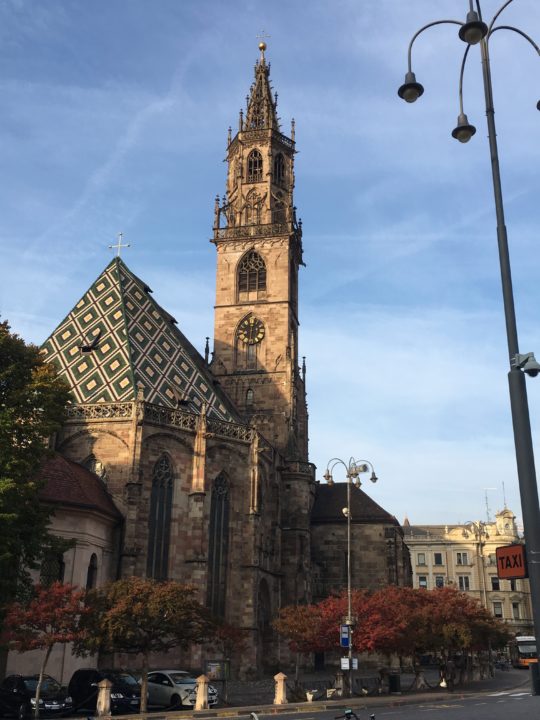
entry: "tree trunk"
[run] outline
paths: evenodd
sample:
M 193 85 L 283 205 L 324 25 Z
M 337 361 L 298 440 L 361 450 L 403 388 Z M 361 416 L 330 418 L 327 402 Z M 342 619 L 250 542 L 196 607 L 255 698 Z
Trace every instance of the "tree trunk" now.
M 35 700 L 34 716 L 36 719 L 39 718 L 39 704 L 41 692 L 41 688 L 45 669 L 52 650 L 53 645 L 47 646 L 47 648 L 40 670 L 39 677 L 36 689 Z
M 149 662 L 148 653 L 143 653 L 143 663 L 141 677 L 141 700 L 140 709 L 141 713 L 147 713 L 148 683 L 148 672 Z

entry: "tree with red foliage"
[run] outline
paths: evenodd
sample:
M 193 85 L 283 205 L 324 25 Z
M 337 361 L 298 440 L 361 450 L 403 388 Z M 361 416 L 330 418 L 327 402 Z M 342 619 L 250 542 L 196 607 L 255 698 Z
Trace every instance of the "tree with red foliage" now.
M 420 653 L 435 652 L 445 655 L 460 650 L 474 650 L 502 646 L 508 640 L 509 634 L 504 624 L 495 618 L 476 600 L 452 588 L 436 589 L 432 591 L 394 586 L 389 586 L 372 593 L 356 590 L 352 592 L 352 609 L 356 622 L 352 638 L 354 650 L 358 652 L 376 652 L 388 655 L 394 654 L 414 658 Z M 347 593 L 336 596 L 331 596 L 314 605 L 284 608 L 274 625 L 280 634 L 287 638 L 292 650 L 303 652 L 331 651 L 339 649 L 339 628 L 347 614 Z
M 49 586 L 36 585 L 30 597 L 24 602 L 13 602 L 7 609 L 2 640 L 8 643 L 11 648 L 21 652 L 33 650 L 45 650 L 40 670 L 35 699 L 35 718 L 39 717 L 39 708 L 41 688 L 45 669 L 54 645 L 75 642 L 82 638 L 83 632 L 80 628 L 80 618 L 89 611 L 82 603 L 84 593 L 73 586 L 56 582 Z
M 75 644 L 76 653 L 82 655 L 98 652 L 138 654 L 142 656 L 141 713 L 147 711 L 147 678 L 150 652 L 166 652 L 175 647 L 188 648 L 191 643 L 200 643 L 211 637 L 214 626 L 206 610 L 197 600 L 197 592 L 194 587 L 173 581 L 158 581 L 150 578 L 128 577 L 112 583 L 102 588 L 90 590 L 86 596 L 91 610 L 83 619 L 82 625 L 86 632 Z

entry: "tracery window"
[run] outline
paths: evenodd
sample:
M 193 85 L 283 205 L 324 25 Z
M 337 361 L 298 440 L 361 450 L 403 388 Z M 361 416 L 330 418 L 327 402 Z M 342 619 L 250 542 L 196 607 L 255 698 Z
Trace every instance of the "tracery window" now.
M 214 480 L 211 498 L 209 536 L 209 543 L 207 604 L 213 615 L 217 617 L 224 617 L 225 613 L 228 555 L 229 544 L 228 540 L 229 530 L 230 487 L 227 474 L 223 471 Z
M 257 182 L 262 180 L 263 164 L 262 155 L 258 150 L 254 149 L 249 155 L 247 161 L 247 182 Z
M 147 561 L 147 576 L 159 579 L 166 579 L 168 575 L 168 567 L 170 532 L 173 490 L 173 473 L 171 463 L 167 455 L 163 454 L 157 461 L 154 467 L 152 477 L 152 486 L 150 502 L 148 550 Z
M 253 291 L 266 290 L 266 266 L 264 260 L 256 251 L 252 250 L 247 253 L 242 259 L 238 268 L 238 288 L 239 292 L 249 292 Z
M 285 175 L 285 166 L 283 154 L 279 153 L 274 157 L 273 170 L 273 179 L 275 183 L 280 185 L 284 183 Z

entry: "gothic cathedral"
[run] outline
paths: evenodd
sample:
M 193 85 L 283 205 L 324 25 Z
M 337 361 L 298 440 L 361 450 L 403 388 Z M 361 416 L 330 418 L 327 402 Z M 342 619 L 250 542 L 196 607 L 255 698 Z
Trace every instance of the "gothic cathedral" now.
M 337 485 L 331 496 L 315 481 L 315 467 L 309 463 L 305 361 L 299 362 L 298 274 L 302 261 L 302 227 L 293 202 L 295 145 L 294 120 L 288 137 L 281 131 L 270 81 L 263 42 L 245 112 L 240 112 L 237 134 L 228 136 L 226 193 L 215 202 L 213 239 L 217 254 L 214 348 L 202 357 L 177 326 L 176 320 L 154 300 L 150 287 L 116 256 L 45 342 L 41 350 L 71 384 L 74 400 L 63 429 L 54 440 L 56 455 L 43 467 L 44 500 L 55 507 L 52 531 L 75 542 L 61 558 L 48 558 L 47 573 L 82 587 L 100 585 L 122 576 L 137 575 L 188 582 L 198 587 L 200 600 L 217 616 L 249 632 L 249 649 L 236 659 L 236 672 L 275 670 L 285 659 L 271 623 L 281 607 L 310 601 L 344 585 L 343 547 L 345 522 L 342 514 L 344 485 Z M 403 581 L 407 561 L 398 522 L 361 492 L 356 519 L 364 534 L 359 547 L 371 549 L 357 553 L 357 563 L 364 587 Z M 50 672 L 65 683 L 81 661 L 60 650 L 51 656 Z M 173 652 L 165 659 L 168 666 L 205 668 L 206 651 L 194 647 L 191 653 Z M 15 672 L 25 668 L 24 656 L 9 654 L 8 670 Z

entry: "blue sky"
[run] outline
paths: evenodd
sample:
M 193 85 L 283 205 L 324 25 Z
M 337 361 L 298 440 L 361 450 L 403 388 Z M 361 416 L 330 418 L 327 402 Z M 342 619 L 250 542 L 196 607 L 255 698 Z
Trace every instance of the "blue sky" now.
M 464 85 L 465 111 L 478 133 L 467 146 L 450 137 L 458 116 L 458 78 L 463 49 L 454 26 L 437 26 L 420 37 L 413 52 L 413 67 L 426 92 L 416 105 L 405 104 L 395 94 L 405 75 L 408 40 L 422 25 L 436 19 L 465 19 L 467 0 L 316 0 L 304 1 L 206 0 L 2 0 L 0 7 L 0 246 L 1 252 L 0 313 L 24 339 L 41 344 L 110 260 L 109 246 L 120 230 L 132 247 L 122 255 L 130 268 L 153 288 L 156 300 L 176 317 L 182 330 L 202 352 L 206 335 L 213 336 L 215 249 L 210 243 L 214 195 L 224 193 L 226 129 L 235 125 L 253 76 L 259 34 L 264 28 L 284 132 L 296 119 L 296 204 L 304 225 L 305 269 L 301 270 L 300 352 L 307 357 L 311 454 L 321 476 L 330 457 L 365 457 L 374 464 L 381 481 L 364 489 L 401 521 L 406 514 L 412 523 L 449 523 L 486 517 L 485 495 L 492 513 L 503 507 L 503 482 L 508 506 L 521 518 L 507 390 L 507 357 L 479 49 L 471 50 Z M 538 255 L 540 139 L 538 55 L 518 34 L 500 31 L 493 36 L 491 48 L 497 127 L 521 352 L 540 351 L 540 260 Z M 540 41 L 540 6 L 537 0 L 514 0 L 501 18 Z M 536 441 L 540 431 L 540 381 L 528 381 L 532 428 Z M 483 0 L 484 15 L 490 17 L 500 4 Z

